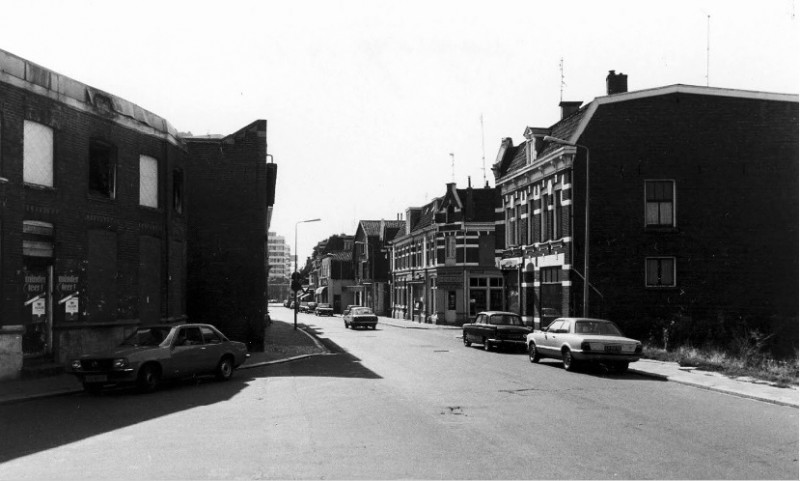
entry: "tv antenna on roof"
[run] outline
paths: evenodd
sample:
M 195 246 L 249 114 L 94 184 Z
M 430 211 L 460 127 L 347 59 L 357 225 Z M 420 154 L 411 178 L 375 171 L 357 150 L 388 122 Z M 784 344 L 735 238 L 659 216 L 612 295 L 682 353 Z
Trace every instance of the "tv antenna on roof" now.
M 452 182 L 455 183 L 455 168 L 454 153 L 450 153 L 451 161 L 451 168 Z
M 707 87 L 709 86 L 710 78 L 710 18 L 711 18 L 710 14 L 707 14 L 707 71 L 706 75 Z
M 564 72 L 564 61 L 563 57 L 561 57 L 559 65 L 560 73 L 560 102 L 563 101 L 563 94 L 564 88 L 566 84 L 564 80 L 565 79 Z

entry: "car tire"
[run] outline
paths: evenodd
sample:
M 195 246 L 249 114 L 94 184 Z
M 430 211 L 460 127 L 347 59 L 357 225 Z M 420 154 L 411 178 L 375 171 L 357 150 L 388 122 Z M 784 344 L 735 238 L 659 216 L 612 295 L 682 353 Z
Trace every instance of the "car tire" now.
M 99 383 L 83 383 L 83 390 L 92 395 L 98 395 L 102 392 L 103 384 Z
M 572 372 L 577 369 L 578 362 L 574 358 L 571 353 L 570 349 L 564 349 L 562 352 L 562 360 L 565 370 Z
M 484 337 L 483 342 L 483 347 L 485 351 L 491 351 L 491 345 L 488 339 Z
M 348 323 L 345 321 L 344 324 L 345 328 L 348 329 L 349 327 Z
M 463 335 L 463 340 L 464 344 L 466 347 L 470 347 L 472 344 L 472 342 L 468 340 L 468 339 L 466 334 Z
M 371 326 L 372 330 L 376 330 L 377 326 L 378 325 L 373 325 Z
M 224 356 L 219 362 L 216 369 L 215 373 L 217 380 L 222 381 L 227 381 L 232 377 L 234 369 L 233 360 L 228 356 Z
M 161 375 L 160 370 L 155 364 L 145 364 L 140 370 L 137 377 L 137 386 L 140 392 L 147 393 L 155 391 L 160 381 Z
M 535 343 L 531 342 L 529 345 L 528 353 L 529 355 L 529 359 L 531 363 L 538 363 L 541 358 Z

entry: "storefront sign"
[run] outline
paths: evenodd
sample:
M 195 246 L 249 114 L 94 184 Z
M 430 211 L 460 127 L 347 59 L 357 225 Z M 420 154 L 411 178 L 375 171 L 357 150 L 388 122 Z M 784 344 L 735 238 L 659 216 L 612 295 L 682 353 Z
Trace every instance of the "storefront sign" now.
M 72 297 L 65 302 L 65 312 L 67 316 L 67 320 L 72 320 L 72 316 L 77 316 L 79 309 L 79 299 L 76 297 Z
M 32 303 L 32 316 L 44 316 L 46 313 L 46 303 L 44 298 L 39 298 Z

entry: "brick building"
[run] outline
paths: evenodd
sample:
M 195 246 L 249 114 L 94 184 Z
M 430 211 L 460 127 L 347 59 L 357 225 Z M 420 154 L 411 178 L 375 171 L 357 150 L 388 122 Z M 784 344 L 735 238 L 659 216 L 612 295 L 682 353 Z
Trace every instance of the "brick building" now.
M 607 78 L 607 94 L 581 107 L 581 102 L 562 102 L 562 119 L 546 128 L 527 127 L 523 144 L 514 146 L 510 138 L 503 141 L 493 170 L 503 198 L 505 247 L 500 260 L 508 289 L 517 289 L 520 300 L 517 310 L 537 326 L 558 315 L 582 315 L 583 307 L 587 172 L 589 176 L 589 315 L 608 317 L 621 323 L 630 334 L 645 337 L 677 320 L 684 330 L 720 333 L 740 320 L 786 316 L 796 321 L 770 327 L 774 332 L 786 327 L 796 337 L 798 290 L 798 95 L 792 95 L 679 85 L 627 92 L 627 76 L 611 71 Z
M 193 269 L 188 265 L 191 208 L 201 213 L 204 206 L 195 195 L 209 195 L 202 190 L 201 174 L 191 169 L 209 157 L 200 142 L 185 142 L 166 120 L 132 103 L 0 50 L 0 379 L 18 377 L 23 367 L 41 363 L 64 363 L 78 353 L 114 346 L 136 326 L 145 323 L 186 321 L 188 310 L 187 287 Z M 259 218 L 248 216 L 245 221 L 257 224 L 242 243 L 263 251 L 269 219 L 264 213 L 274 191 L 274 166 L 271 187 L 265 172 L 265 121 L 259 121 L 213 146 L 239 164 L 251 163 L 237 176 L 218 178 L 242 184 L 229 191 L 260 192 L 238 200 L 258 203 Z M 224 285 L 231 272 L 205 281 Z M 194 217 L 197 230 L 214 217 Z M 216 309 L 209 312 L 222 315 L 227 311 Z M 255 282 L 265 277 L 264 267 Z
M 372 308 L 377 315 L 386 315 L 390 312 L 391 304 L 390 300 L 389 249 L 389 244 L 401 229 L 405 229 L 405 221 L 399 220 L 361 220 L 358 225 L 354 240 L 353 263 L 354 277 L 356 294 L 354 303 Z
M 435 199 L 422 207 L 407 209 L 405 217 L 406 227 L 391 242 L 392 310 L 392 317 L 424 322 L 435 322 L 443 324 L 462 324 L 482 310 L 507 308 L 507 303 L 503 296 L 503 280 L 495 262 L 496 227 L 501 225 L 495 207 L 500 204 L 497 189 L 487 187 L 475 190 L 471 186 L 458 190 L 455 183 L 449 183 L 443 196 Z
M 231 338 L 247 342 L 252 348 L 263 346 L 263 323 L 267 314 L 268 234 L 275 190 L 276 164 L 267 162 L 266 142 L 267 124 L 266 120 L 258 120 L 228 136 L 183 137 L 192 164 L 186 175 L 187 188 L 192 192 L 187 201 L 189 223 L 188 246 L 188 280 L 187 313 L 193 322 L 206 322 L 216 325 Z

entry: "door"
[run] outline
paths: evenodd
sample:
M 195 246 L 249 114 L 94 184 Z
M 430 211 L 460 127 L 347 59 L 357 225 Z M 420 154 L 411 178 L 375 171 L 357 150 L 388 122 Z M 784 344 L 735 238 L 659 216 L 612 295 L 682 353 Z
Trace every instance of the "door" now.
M 22 340 L 23 354 L 25 358 L 47 355 L 52 352 L 52 320 L 53 304 L 52 300 L 53 286 L 53 268 L 50 258 L 25 256 L 24 261 L 24 288 L 25 299 L 24 303 L 25 311 L 24 321 L 25 329 Z
M 172 358 L 173 375 L 178 377 L 189 376 L 201 370 L 203 365 L 207 361 L 204 357 L 205 352 L 202 348 L 204 347 L 202 336 L 199 327 L 182 327 L 178 332 L 176 338 L 173 342 L 171 359 Z

